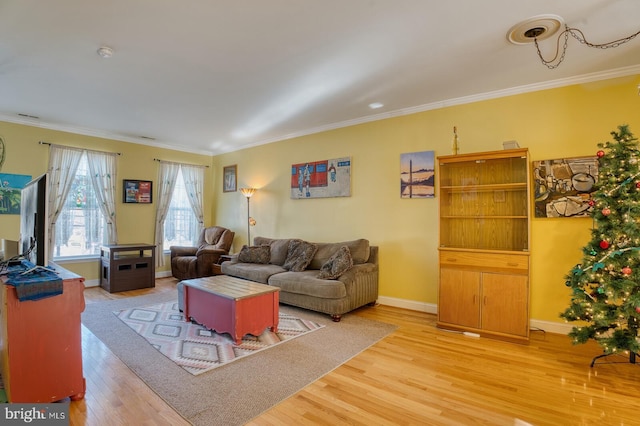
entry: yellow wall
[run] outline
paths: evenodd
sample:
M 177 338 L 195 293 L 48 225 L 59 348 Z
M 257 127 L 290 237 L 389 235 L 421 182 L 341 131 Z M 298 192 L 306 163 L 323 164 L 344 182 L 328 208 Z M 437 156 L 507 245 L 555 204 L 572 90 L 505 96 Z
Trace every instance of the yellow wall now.
M 609 132 L 626 123 L 640 137 L 640 100 L 636 88 L 640 79 L 636 76 L 517 95 L 398 117 L 325 132 L 218 156 L 213 160 L 218 168 L 237 163 L 239 186 L 254 186 L 260 189 L 251 200 L 251 214 L 257 221 L 251 236 L 297 237 L 313 241 L 341 241 L 363 237 L 380 247 L 380 295 L 387 297 L 433 304 L 437 303 L 437 248 L 438 232 L 437 199 L 401 199 L 399 193 L 400 153 L 435 150 L 436 155 L 449 155 L 451 151 L 452 127 L 458 126 L 461 153 L 500 150 L 503 141 L 517 140 L 521 147 L 529 147 L 531 161 L 557 158 L 595 155 L 597 143 L 611 139 Z M 540 218 L 532 221 L 532 246 L 531 315 L 533 319 L 561 322 L 557 314 L 568 305 L 569 296 L 564 277 L 581 258 L 581 248 L 590 238 L 591 218 L 557 219 Z M 296 200 L 289 196 L 290 164 L 345 156 L 352 157 L 352 196 L 347 198 Z M 216 221 L 237 231 L 235 251 L 246 242 L 246 202 L 240 193 L 224 193 L 216 187 Z
M 621 124 L 629 124 L 631 130 L 640 137 L 640 98 L 637 93 L 640 75 L 506 97 L 397 117 L 283 141 L 213 157 L 192 154 L 0 122 L 0 133 L 8 147 L 7 161 L 1 172 L 37 175 L 45 171 L 48 158 L 46 147 L 38 145 L 39 140 L 56 143 L 124 153 L 119 159 L 119 178 L 156 180 L 157 164 L 153 158 L 209 165 L 205 190 L 205 207 L 208 224 L 218 224 L 236 231 L 235 252 L 246 242 L 246 199 L 238 192 L 223 193 L 221 183 L 222 167 L 234 164 L 238 165 L 238 187 L 253 186 L 260 189 L 251 200 L 251 214 L 257 221 L 251 236 L 297 237 L 313 241 L 341 241 L 364 237 L 380 247 L 380 296 L 433 305 L 437 300 L 437 199 L 401 199 L 399 193 L 400 153 L 434 150 L 437 156 L 451 154 L 452 127 L 457 125 L 462 153 L 502 149 L 502 141 L 517 140 L 521 147 L 528 147 L 532 161 L 556 158 L 595 155 L 597 143 L 611 139 L 609 133 Z M 590 239 L 591 219 L 545 219 L 532 220 L 532 250 L 531 315 L 533 319 L 560 322 L 558 315 L 567 305 L 570 294 L 564 284 L 564 276 L 581 258 L 581 248 Z M 344 157 L 352 157 L 352 196 L 342 198 L 292 200 L 289 195 L 290 167 L 294 163 Z M 121 242 L 152 242 L 155 202 L 151 207 L 118 203 L 118 230 Z M 0 215 L 0 237 L 14 239 L 18 237 L 18 218 Z M 97 279 L 97 263 L 66 265 L 89 279 Z
M 0 173 L 26 174 L 35 177 L 45 172 L 48 164 L 48 145 L 40 145 L 39 141 L 68 146 L 79 147 L 96 150 L 121 153 L 117 161 L 118 173 L 116 181 L 120 182 L 124 179 L 152 180 L 156 185 L 158 164 L 153 158 L 172 161 L 211 166 L 211 156 L 187 153 L 124 142 L 4 122 L 0 122 L 0 135 L 5 142 L 6 156 L 5 162 Z M 154 243 L 154 223 L 156 202 L 150 205 L 128 204 L 122 203 L 122 187 L 121 182 L 118 186 L 117 201 L 117 229 L 120 243 Z M 81 262 L 64 263 L 64 267 L 83 276 L 88 280 L 98 280 L 100 271 L 98 262 L 94 260 Z M 18 240 L 20 235 L 18 215 L 0 215 L 0 238 Z M 210 166 L 205 173 L 205 193 L 212 193 L 215 170 Z M 205 197 L 205 223 L 210 224 L 212 216 L 213 197 Z M 167 264 L 161 271 L 170 269 Z

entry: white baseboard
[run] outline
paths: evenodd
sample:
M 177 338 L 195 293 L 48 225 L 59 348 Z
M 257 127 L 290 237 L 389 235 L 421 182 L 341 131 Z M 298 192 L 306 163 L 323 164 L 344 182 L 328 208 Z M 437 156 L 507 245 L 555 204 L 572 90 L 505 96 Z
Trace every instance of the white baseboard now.
M 92 280 L 85 280 L 84 282 L 85 288 L 92 287 L 96 287 L 100 285 L 100 279 L 96 279 Z
M 380 296 L 378 299 L 378 303 L 389 306 L 401 308 L 433 314 L 437 314 L 437 304 L 426 303 L 409 300 L 390 297 Z M 530 326 L 532 330 L 542 330 L 546 332 L 561 334 L 568 334 L 574 326 L 566 323 L 532 319 L 530 321 Z
M 378 303 L 389 306 L 433 314 L 437 314 L 437 304 L 427 303 L 404 299 L 382 296 L 378 297 Z M 567 335 L 571 330 L 573 326 L 566 323 L 554 322 L 542 320 L 530 319 L 530 327 L 534 330 L 543 330 L 547 332 Z M 100 285 L 100 279 L 85 280 L 85 287 L 95 287 Z M 171 271 L 161 271 L 156 273 L 156 278 L 163 278 L 171 276 Z
M 546 332 L 548 332 L 567 335 L 571 330 L 574 326 L 567 323 L 554 322 L 541 320 L 531 319 L 530 324 L 532 331 L 539 330 L 543 330 Z
M 434 314 L 437 314 L 437 305 L 428 303 L 390 297 L 380 296 L 378 299 L 378 303 L 389 306 L 401 308 Z

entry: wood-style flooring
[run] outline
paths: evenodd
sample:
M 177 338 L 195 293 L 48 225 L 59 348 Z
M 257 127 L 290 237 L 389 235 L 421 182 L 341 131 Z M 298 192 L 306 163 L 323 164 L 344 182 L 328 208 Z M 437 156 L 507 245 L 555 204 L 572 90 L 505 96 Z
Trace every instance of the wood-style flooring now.
M 534 331 L 528 346 L 468 336 L 437 329 L 435 315 L 379 305 L 362 308 L 351 314 L 398 325 L 396 331 L 349 361 L 249 423 L 258 426 L 281 425 L 572 425 L 640 425 L 640 364 L 630 364 L 627 357 L 604 358 L 590 369 L 591 359 L 602 352 L 596 343 L 573 346 L 567 336 Z M 70 403 L 70 425 L 187 425 L 186 421 L 152 391 L 95 337 L 83 327 L 83 357 L 87 391 L 84 400 Z M 85 290 L 86 303 L 164 291 L 175 291 L 176 279 L 157 279 L 155 288 L 110 294 L 98 287 Z M 225 398 L 212 390 L 212 397 Z

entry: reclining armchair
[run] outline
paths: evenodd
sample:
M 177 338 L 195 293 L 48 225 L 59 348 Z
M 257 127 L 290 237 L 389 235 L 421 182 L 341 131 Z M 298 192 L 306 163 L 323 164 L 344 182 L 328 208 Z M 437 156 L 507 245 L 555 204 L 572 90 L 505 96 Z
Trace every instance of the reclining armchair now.
M 205 228 L 201 233 L 196 247 L 176 246 L 170 246 L 171 270 L 174 277 L 180 280 L 197 278 L 214 275 L 214 266 L 218 261 L 220 256 L 228 254 L 232 244 L 234 236 L 234 232 L 223 227 L 216 226 Z

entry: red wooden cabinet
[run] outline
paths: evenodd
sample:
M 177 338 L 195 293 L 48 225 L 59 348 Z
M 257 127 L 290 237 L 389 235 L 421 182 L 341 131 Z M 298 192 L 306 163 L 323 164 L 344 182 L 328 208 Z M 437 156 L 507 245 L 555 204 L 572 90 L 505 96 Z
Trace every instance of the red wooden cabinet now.
M 1 324 L 0 331 L 0 362 L 2 378 L 9 402 L 26 403 L 42 403 L 58 401 L 69 397 L 74 400 L 83 398 L 86 390 L 85 380 L 83 376 L 81 334 L 81 314 L 85 307 L 84 294 L 84 279 L 61 268 L 56 266 L 63 281 L 63 294 L 32 301 L 18 301 L 15 287 L 6 284 L 3 277 L 0 293 Z

